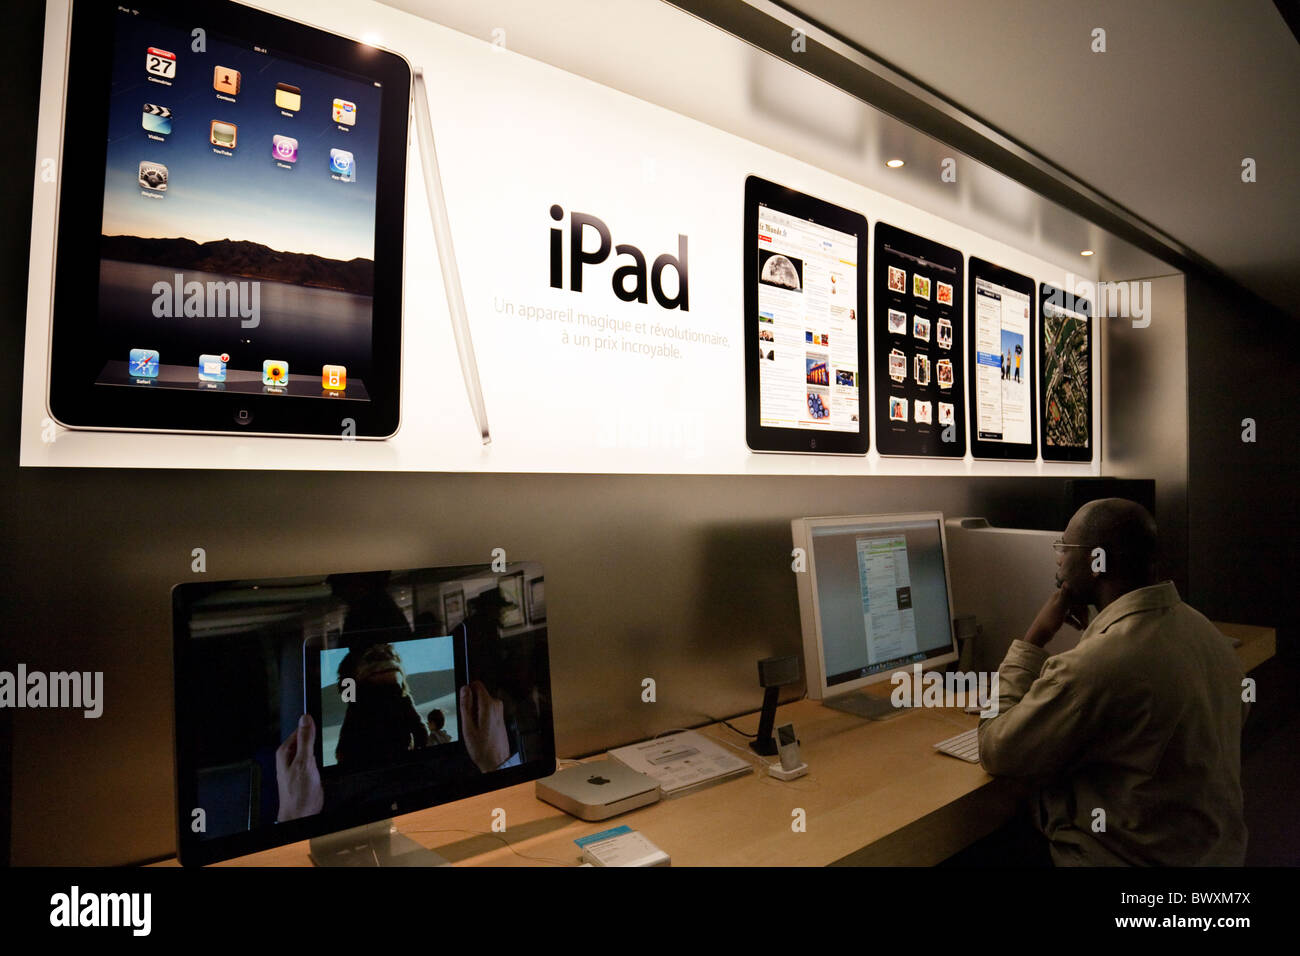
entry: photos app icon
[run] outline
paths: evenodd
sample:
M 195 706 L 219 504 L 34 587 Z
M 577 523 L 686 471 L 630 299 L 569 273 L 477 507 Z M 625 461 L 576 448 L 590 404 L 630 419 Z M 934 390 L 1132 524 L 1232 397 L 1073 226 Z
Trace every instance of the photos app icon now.
M 289 367 L 287 362 L 276 360 L 264 360 L 263 365 L 262 381 L 264 386 L 283 388 L 289 383 Z

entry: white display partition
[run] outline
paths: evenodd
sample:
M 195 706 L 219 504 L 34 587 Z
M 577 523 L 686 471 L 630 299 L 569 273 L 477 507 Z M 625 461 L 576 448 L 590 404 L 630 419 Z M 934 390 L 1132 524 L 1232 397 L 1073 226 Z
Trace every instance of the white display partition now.
M 408 170 L 406 266 L 401 429 L 387 441 L 68 431 L 49 421 L 45 400 L 56 185 L 41 178 L 45 159 L 58 156 L 68 5 L 55 0 L 48 5 L 38 137 L 24 372 L 21 466 L 558 473 L 1087 476 L 1101 474 L 1100 454 L 1089 464 L 881 458 L 873 449 L 865 458 L 752 453 L 746 445 L 742 253 L 744 182 L 752 173 L 863 213 L 873 227 L 881 220 L 1059 287 L 1070 277 L 1097 279 L 1076 263 L 1049 262 L 794 159 L 610 88 L 378 3 L 322 6 L 301 0 L 262 4 L 267 9 L 347 36 L 375 35 L 425 73 L 443 181 L 492 442 L 484 445 L 469 404 L 439 271 L 414 128 Z M 650 262 L 663 253 L 678 255 L 678 235 L 687 236 L 688 311 L 619 300 L 610 287 L 614 269 L 630 260 L 615 256 L 585 271 L 583 293 L 550 287 L 550 229 L 564 228 L 566 284 L 569 215 L 577 211 L 606 223 L 615 242 L 636 245 Z M 1094 448 L 1101 448 L 1099 335 L 1092 339 Z M 550 215 L 553 204 L 564 210 L 560 223 Z

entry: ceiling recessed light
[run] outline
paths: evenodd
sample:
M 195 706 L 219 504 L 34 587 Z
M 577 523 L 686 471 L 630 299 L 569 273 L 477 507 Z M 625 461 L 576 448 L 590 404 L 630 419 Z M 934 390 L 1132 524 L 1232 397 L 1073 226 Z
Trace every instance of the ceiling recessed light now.
M 1094 251 L 1090 249 L 1080 251 L 1080 255 L 1085 256 L 1090 256 L 1094 255 Z
M 364 33 L 361 38 L 361 43 L 374 47 L 382 47 L 382 39 L 377 33 Z
M 904 166 L 904 161 L 900 159 L 891 159 L 886 162 L 886 165 L 890 168 L 898 168 Z

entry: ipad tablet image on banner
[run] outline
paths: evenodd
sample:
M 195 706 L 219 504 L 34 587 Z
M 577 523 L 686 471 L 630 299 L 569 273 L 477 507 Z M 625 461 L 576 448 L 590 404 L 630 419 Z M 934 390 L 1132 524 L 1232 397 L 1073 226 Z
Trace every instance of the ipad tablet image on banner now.
M 357 437 L 388 437 L 399 421 L 402 248 L 409 67 L 399 56 L 235 4 L 202 0 L 182 6 L 145 2 L 129 7 L 77 3 L 74 9 L 63 150 L 49 401 L 52 417 L 69 427 L 339 436 L 343 419 L 353 420 Z M 192 43 L 192 29 L 202 25 L 205 43 Z
M 861 215 L 752 176 L 745 183 L 745 272 L 746 436 L 751 450 L 817 453 L 865 454 L 869 446 L 868 400 L 862 377 L 867 348 L 867 290 L 860 274 L 866 264 L 867 222 Z
M 1043 284 L 1040 288 L 1041 357 L 1040 412 L 1041 421 L 1040 448 L 1044 461 L 1091 462 L 1093 455 L 1091 336 L 1093 329 L 1091 304 L 1087 299 L 1067 293 L 1054 286 Z
M 964 270 L 963 252 L 878 221 L 875 227 L 874 254 L 874 325 L 876 446 L 881 455 L 963 458 L 966 451 L 966 408 L 962 370 Z
M 969 264 L 970 326 L 970 383 L 972 455 L 977 458 L 1013 460 L 1034 460 L 1037 456 L 1033 358 L 1036 327 L 1036 293 L 1034 280 L 971 256 Z

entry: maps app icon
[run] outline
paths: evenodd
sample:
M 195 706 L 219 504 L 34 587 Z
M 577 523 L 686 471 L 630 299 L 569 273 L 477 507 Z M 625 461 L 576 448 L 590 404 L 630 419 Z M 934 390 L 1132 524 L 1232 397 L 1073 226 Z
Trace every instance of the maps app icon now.
M 355 182 L 355 163 L 353 154 L 346 150 L 331 148 L 330 153 L 330 172 L 340 180 L 346 182 Z

